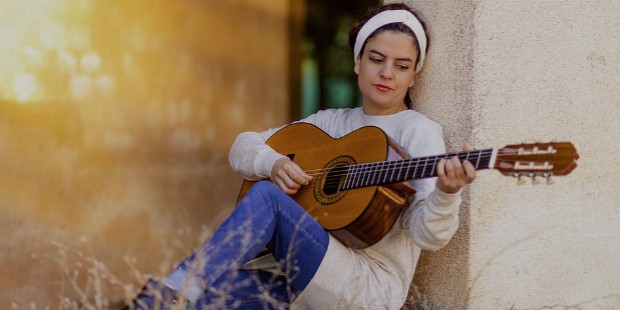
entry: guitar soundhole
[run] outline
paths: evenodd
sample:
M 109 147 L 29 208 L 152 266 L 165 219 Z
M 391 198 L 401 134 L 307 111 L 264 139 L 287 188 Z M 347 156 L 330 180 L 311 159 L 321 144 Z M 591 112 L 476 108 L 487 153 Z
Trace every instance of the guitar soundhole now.
M 346 170 L 345 165 L 337 165 L 327 173 L 327 174 L 323 188 L 323 193 L 326 195 L 333 195 L 338 192 L 341 185 L 344 180 Z
M 326 205 L 335 203 L 343 197 L 346 193 L 346 191 L 341 191 L 340 188 L 345 179 L 348 168 L 346 167 L 357 163 L 355 161 L 351 156 L 343 155 L 333 159 L 322 168 L 325 173 L 318 175 L 316 181 L 314 182 L 314 192 L 315 200 L 321 204 Z

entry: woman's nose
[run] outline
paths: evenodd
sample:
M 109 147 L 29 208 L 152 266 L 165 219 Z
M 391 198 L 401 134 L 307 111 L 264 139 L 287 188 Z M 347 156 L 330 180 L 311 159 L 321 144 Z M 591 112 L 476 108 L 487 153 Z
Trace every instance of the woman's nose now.
M 384 78 L 391 79 L 393 76 L 393 71 L 392 66 L 388 65 L 384 65 L 380 72 L 380 76 Z

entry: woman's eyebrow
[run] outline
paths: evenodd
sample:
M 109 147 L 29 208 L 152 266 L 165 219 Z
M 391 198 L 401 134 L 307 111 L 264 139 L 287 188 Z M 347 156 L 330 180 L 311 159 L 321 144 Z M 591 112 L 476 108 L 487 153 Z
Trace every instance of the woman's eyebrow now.
M 369 53 L 372 53 L 377 54 L 383 57 L 384 57 L 388 58 L 385 55 L 376 50 L 370 50 Z M 414 61 L 409 58 L 398 58 L 395 60 L 402 61 L 406 61 L 410 62 L 414 63 L 412 62 Z

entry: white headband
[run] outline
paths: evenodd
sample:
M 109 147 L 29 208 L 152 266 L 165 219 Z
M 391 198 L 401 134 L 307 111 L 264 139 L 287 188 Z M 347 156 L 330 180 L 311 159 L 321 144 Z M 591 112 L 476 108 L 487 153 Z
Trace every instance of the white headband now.
M 357 35 L 354 47 L 354 61 L 359 55 L 363 45 L 369 35 L 382 26 L 392 23 L 402 23 L 412 30 L 418 43 L 419 51 L 418 61 L 415 70 L 416 73 L 421 70 L 425 56 L 427 42 L 425 32 L 419 20 L 411 13 L 405 10 L 386 10 L 374 16 L 367 21 L 360 30 Z

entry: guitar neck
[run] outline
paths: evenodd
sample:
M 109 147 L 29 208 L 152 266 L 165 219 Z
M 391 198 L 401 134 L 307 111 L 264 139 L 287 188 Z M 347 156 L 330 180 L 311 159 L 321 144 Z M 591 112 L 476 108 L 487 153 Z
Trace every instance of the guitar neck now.
M 346 175 L 341 189 L 343 190 L 370 186 L 402 182 L 409 180 L 429 178 L 437 176 L 437 165 L 441 159 L 451 158 L 456 156 L 462 161 L 467 160 L 471 162 L 476 170 L 488 169 L 493 168 L 495 158 L 497 153 L 497 149 L 485 149 L 472 151 L 430 156 L 406 159 L 402 160 L 378 162 L 354 165 L 344 167 Z

